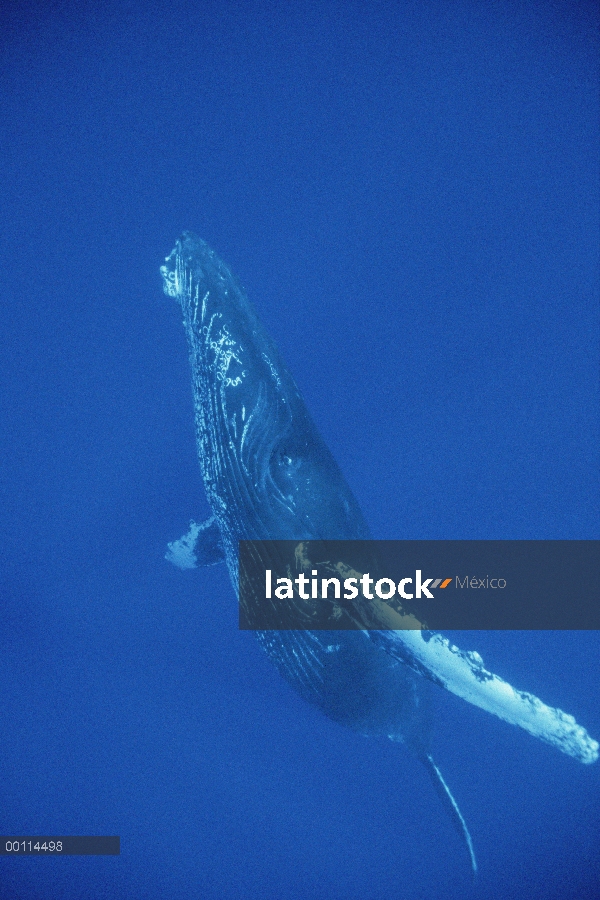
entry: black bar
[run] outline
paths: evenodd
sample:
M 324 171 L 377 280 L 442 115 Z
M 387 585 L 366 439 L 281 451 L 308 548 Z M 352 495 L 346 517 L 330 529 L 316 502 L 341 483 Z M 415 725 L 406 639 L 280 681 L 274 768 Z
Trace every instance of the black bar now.
M 0 855 L 16 857 L 22 856 L 53 857 L 68 855 L 120 855 L 120 836 L 39 836 L 23 835 L 21 836 L 0 836 Z
M 396 629 L 435 630 L 575 630 L 600 629 L 600 542 L 596 540 L 415 541 L 240 541 L 239 572 L 239 625 L 241 629 L 260 630 L 304 629 L 309 630 Z M 354 578 L 354 588 L 362 583 L 362 576 L 369 577 L 362 588 L 344 590 L 345 577 Z M 324 580 L 331 582 L 330 587 L 322 588 Z

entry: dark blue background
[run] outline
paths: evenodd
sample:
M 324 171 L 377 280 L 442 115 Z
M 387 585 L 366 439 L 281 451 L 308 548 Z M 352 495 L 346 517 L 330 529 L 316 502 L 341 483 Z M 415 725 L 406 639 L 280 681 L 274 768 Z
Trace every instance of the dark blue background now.
M 2 408 L 0 690 L 0 833 L 121 834 L 120 858 L 0 861 L 0 898 L 233 898 L 359 900 L 471 896 L 467 857 L 421 767 L 403 748 L 362 738 L 325 719 L 283 684 L 249 634 L 238 633 L 236 599 L 223 569 L 178 573 L 163 560 L 166 543 L 185 532 L 189 519 L 207 514 L 196 458 L 187 352 L 178 307 L 161 293 L 158 268 L 182 228 L 197 230 L 236 271 L 276 340 L 378 538 L 598 538 L 598 12 L 593 3 L 466 0 L 455 2 L 213 2 L 6 3 L 2 5 L 1 337 Z M 469 824 L 480 859 L 480 898 L 591 898 L 600 876 L 600 766 L 585 767 L 449 695 L 439 696 L 434 752 Z M 477 649 L 493 671 L 571 713 L 600 739 L 597 633 L 469 633 L 455 639 L 465 649 Z

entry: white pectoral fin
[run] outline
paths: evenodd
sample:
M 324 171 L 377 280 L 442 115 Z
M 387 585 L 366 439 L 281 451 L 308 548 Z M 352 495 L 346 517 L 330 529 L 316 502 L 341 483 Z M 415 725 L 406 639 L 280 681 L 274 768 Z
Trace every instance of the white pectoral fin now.
M 224 561 L 224 555 L 220 530 L 215 519 L 212 517 L 205 522 L 200 524 L 191 520 L 188 532 L 178 540 L 168 544 L 168 549 L 164 558 L 182 570 L 216 564 Z
M 598 758 L 599 745 L 573 717 L 556 708 L 549 707 L 532 694 L 517 690 L 497 676 L 485 669 L 481 657 L 476 653 L 463 652 L 439 634 L 414 630 L 400 631 L 369 631 L 370 637 L 391 655 L 401 660 L 423 675 L 465 700 L 551 744 L 563 752 L 587 764 L 595 762 Z

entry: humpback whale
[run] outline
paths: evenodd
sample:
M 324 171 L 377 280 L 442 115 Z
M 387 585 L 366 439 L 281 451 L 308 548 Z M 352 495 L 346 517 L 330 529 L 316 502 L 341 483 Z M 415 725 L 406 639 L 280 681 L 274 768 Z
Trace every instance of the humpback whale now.
M 241 286 L 226 264 L 194 233 L 184 232 L 161 268 L 164 292 L 180 304 L 190 352 L 197 443 L 202 476 L 212 516 L 206 523 L 191 522 L 187 534 L 169 544 L 166 558 L 183 569 L 225 561 L 235 592 L 238 588 L 238 541 L 243 540 L 359 540 L 371 537 L 363 515 L 335 460 L 316 429 L 294 381 Z M 477 652 L 463 652 L 441 635 L 419 630 L 323 631 L 255 631 L 258 640 L 280 673 L 308 700 L 333 719 L 366 735 L 383 735 L 407 745 L 425 767 L 468 852 L 474 873 L 477 867 L 472 841 L 460 810 L 430 753 L 428 684 L 432 682 L 508 722 L 519 726 L 585 764 L 598 759 L 598 743 L 569 715 L 512 686 L 487 670 Z

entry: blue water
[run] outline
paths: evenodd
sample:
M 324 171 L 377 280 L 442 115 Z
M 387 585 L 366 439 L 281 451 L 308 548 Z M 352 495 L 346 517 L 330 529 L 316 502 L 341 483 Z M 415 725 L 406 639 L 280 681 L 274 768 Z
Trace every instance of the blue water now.
M 207 512 L 195 451 L 189 367 L 179 309 L 162 294 L 158 268 L 182 228 L 194 228 L 223 256 L 244 283 L 379 538 L 598 538 L 598 11 L 588 2 L 382 2 L 40 3 L 2 5 L 1 362 L 0 834 L 120 834 L 120 857 L 0 860 L 0 900 L 252 898 L 287 900 L 593 898 L 600 883 L 600 763 L 588 768 L 447 694 L 436 696 L 434 754 L 468 821 L 479 859 L 480 879 L 473 889 L 466 854 L 421 766 L 401 747 L 360 737 L 324 718 L 280 679 L 250 634 L 238 633 L 236 601 L 224 568 L 180 573 L 162 559 L 167 545 Z M 598 633 L 496 633 L 461 634 L 458 644 L 479 651 L 492 671 L 568 712 L 600 739 Z

